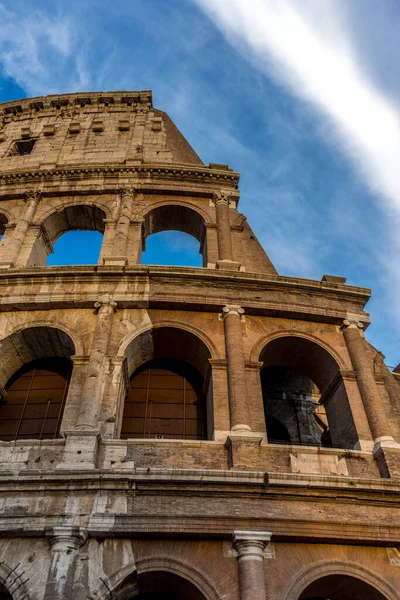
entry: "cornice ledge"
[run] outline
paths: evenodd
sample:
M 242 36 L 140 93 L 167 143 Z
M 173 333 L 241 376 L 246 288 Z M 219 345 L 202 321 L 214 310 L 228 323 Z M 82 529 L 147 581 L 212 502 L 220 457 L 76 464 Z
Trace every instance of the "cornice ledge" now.
M 0 181 L 4 181 L 12 183 L 16 180 L 23 180 L 50 179 L 60 176 L 80 177 L 99 176 L 107 176 L 114 177 L 120 175 L 155 175 L 155 177 L 160 177 L 165 176 L 169 178 L 186 179 L 198 179 L 204 182 L 205 178 L 211 181 L 224 181 L 224 185 L 229 185 L 232 181 L 236 186 L 240 177 L 239 173 L 231 171 L 225 171 L 200 165 L 194 165 L 171 163 L 164 164 L 160 163 L 147 163 L 143 164 L 127 166 L 125 165 L 111 164 L 107 165 L 103 164 L 82 166 L 74 165 L 56 166 L 51 169 L 40 168 L 21 170 L 8 170 L 0 171 Z
M 309 489 L 316 488 L 321 488 L 334 489 L 338 491 L 342 490 L 347 491 L 352 490 L 355 492 L 376 492 L 400 494 L 400 480 L 394 480 L 375 478 L 360 478 L 348 476 L 322 475 L 290 473 L 277 473 L 265 472 L 265 485 L 269 487 L 275 486 L 280 487 L 300 487 Z

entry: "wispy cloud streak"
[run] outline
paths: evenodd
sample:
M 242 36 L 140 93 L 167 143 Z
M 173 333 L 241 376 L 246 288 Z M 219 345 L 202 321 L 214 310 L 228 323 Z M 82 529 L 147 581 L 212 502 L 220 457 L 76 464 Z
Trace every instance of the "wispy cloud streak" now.
M 344 7 L 341 0 L 324 0 L 322 13 L 320 0 L 299 2 L 295 0 L 218 0 L 194 0 L 214 20 L 237 49 L 253 59 L 262 70 L 290 88 L 298 96 L 311 103 L 328 116 L 333 126 L 331 134 L 339 140 L 343 149 L 350 155 L 364 179 L 374 191 L 386 200 L 386 208 L 395 209 L 400 215 L 400 114 L 398 108 L 384 92 L 377 88 L 359 61 L 346 26 Z

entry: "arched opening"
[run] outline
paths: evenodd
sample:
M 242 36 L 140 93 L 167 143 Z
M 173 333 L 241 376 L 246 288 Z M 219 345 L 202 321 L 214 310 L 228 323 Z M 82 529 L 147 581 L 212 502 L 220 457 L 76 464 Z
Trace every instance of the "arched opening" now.
M 1 395 L 0 406 L 0 440 L 11 441 L 19 439 L 54 439 L 59 437 L 60 427 L 67 396 L 72 367 L 70 358 L 74 353 L 74 344 L 67 334 L 55 328 L 35 327 L 26 329 L 10 336 L 3 341 L 0 352 L 0 391 Z
M 133 340 L 126 352 L 128 371 L 130 377 L 127 389 L 122 420 L 121 437 L 125 439 L 139 438 L 180 439 L 207 439 L 211 426 L 207 421 L 207 416 L 212 414 L 212 400 L 211 377 L 209 359 L 211 355 L 205 344 L 196 336 L 184 330 L 171 327 L 161 327 L 146 332 Z
M 206 232 L 203 218 L 196 211 L 181 205 L 166 205 L 155 208 L 145 215 L 142 230 L 142 251 L 141 264 L 156 264 L 182 266 L 206 266 L 207 262 L 206 249 Z
M 53 213 L 45 219 L 42 225 L 41 235 L 36 240 L 29 259 L 29 266 L 42 266 L 46 264 L 49 266 L 83 264 L 94 264 L 98 262 L 105 225 L 104 220 L 106 216 L 105 212 L 97 206 L 89 205 L 76 205 L 66 207 Z
M 8 220 L 6 216 L 4 214 L 0 213 L 0 242 L 5 232 L 5 228 L 8 222 Z
M 49 255 L 47 261 L 47 266 L 60 266 L 97 264 L 102 246 L 103 236 L 99 231 L 90 231 L 78 230 L 76 231 L 70 231 L 63 234 L 59 237 L 54 245 L 54 252 Z
M 346 575 L 340 575 L 336 574 L 323 577 L 313 582 L 303 591 L 298 600 L 387 600 L 386 596 L 367 583 L 355 577 Z
M 263 366 L 261 372 L 261 381 L 268 438 L 271 443 L 288 443 L 304 445 L 333 446 L 341 448 L 353 448 L 357 442 L 357 435 L 346 392 L 337 362 L 330 353 L 316 343 L 304 338 L 293 336 L 285 336 L 273 340 L 266 345 L 259 356 Z
M 204 594 L 189 580 L 176 574 L 170 572 L 158 570 L 143 573 L 138 575 L 135 573 L 124 580 L 117 589 L 113 591 L 113 597 L 116 600 L 128 600 L 132 599 L 139 600 L 206 600 Z

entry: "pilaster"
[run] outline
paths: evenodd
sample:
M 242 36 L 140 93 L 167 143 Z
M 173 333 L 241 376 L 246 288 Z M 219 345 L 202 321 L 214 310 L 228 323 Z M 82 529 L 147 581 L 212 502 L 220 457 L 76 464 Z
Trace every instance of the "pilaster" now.
M 228 381 L 231 431 L 251 431 L 248 405 L 245 364 L 242 333 L 241 318 L 244 313 L 244 309 L 236 305 L 231 305 L 223 307 L 223 313 L 225 336 L 225 344 L 226 348 Z
M 81 528 L 70 526 L 58 526 L 51 529 L 48 533 L 49 540 L 51 547 L 51 553 L 50 566 L 45 591 L 44 600 L 71 600 L 73 596 L 73 587 L 76 562 L 80 547 L 85 544 L 87 537 L 87 531 Z
M 237 553 L 239 576 L 240 600 L 266 600 L 266 596 L 264 572 L 264 551 L 271 539 L 271 533 L 259 531 L 238 531 L 233 532 L 233 547 Z

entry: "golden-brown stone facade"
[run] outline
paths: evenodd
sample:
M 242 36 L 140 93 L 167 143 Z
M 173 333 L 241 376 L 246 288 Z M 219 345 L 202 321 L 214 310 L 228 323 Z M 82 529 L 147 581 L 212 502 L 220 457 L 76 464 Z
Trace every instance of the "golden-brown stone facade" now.
M 344 278 L 325 275 L 318 281 L 279 276 L 239 209 L 238 174 L 224 164 L 204 164 L 166 114 L 154 108 L 150 91 L 58 95 L 0 104 L 0 472 L 0 598 L 20 600 L 114 599 L 165 600 L 351 600 L 400 600 L 400 378 L 387 369 L 380 354 L 364 339 L 370 316 L 364 310 L 370 290 L 346 285 Z M 196 237 L 203 259 L 203 268 L 155 266 L 140 264 L 148 235 L 175 229 Z M 95 230 L 104 234 L 98 265 L 51 267 L 45 265 L 60 235 L 74 229 Z

